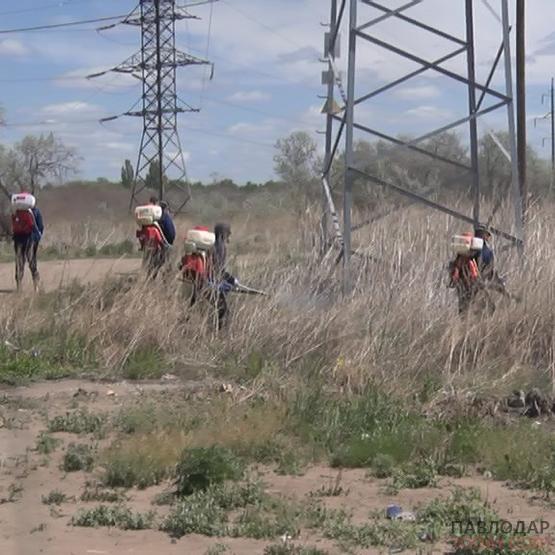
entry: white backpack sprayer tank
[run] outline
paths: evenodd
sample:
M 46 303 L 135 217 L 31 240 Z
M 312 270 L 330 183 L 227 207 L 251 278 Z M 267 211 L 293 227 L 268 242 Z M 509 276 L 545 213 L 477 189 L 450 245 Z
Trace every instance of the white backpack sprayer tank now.
M 456 235 L 452 237 L 451 244 L 451 248 L 454 254 L 463 256 L 471 254 L 473 252 L 480 252 L 483 248 L 483 239 L 475 237 L 471 234 L 465 234 L 461 235 Z
M 148 226 L 152 225 L 160 220 L 162 216 L 162 207 L 155 205 L 145 205 L 136 207 L 135 212 L 135 217 L 136 221 L 139 226 Z
M 36 199 L 32 194 L 26 193 L 21 193 L 12 195 L 11 200 L 11 207 L 13 212 L 24 210 L 29 210 L 34 208 L 36 204 Z
M 198 227 L 188 230 L 185 240 L 185 250 L 187 254 L 190 254 L 199 252 L 204 253 L 212 248 L 215 243 L 215 234 L 206 228 L 198 226 Z

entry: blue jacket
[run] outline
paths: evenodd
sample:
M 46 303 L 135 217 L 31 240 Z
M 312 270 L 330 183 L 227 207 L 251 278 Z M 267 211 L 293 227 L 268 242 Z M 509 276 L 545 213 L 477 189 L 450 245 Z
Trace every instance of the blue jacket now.
M 30 210 L 34 213 L 33 214 L 35 219 L 35 225 L 32 233 L 30 237 L 26 235 L 14 235 L 13 238 L 14 242 L 21 243 L 25 242 L 30 239 L 34 242 L 39 243 L 41 239 L 44 232 L 44 224 L 41 211 L 36 207 Z
M 488 280 L 493 279 L 495 273 L 494 266 L 494 254 L 492 249 L 485 242 L 482 249 L 476 260 L 481 274 L 482 274 L 483 279 Z
M 159 222 L 160 227 L 167 241 L 171 245 L 173 245 L 176 236 L 176 232 L 174 224 L 170 215 L 167 211 L 164 211 L 161 218 Z

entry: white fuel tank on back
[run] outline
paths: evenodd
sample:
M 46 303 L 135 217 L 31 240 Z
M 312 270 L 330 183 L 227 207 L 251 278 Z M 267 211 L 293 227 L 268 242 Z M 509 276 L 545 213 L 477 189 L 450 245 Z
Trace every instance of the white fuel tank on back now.
M 456 235 L 452 237 L 451 244 L 451 248 L 454 253 L 458 255 L 467 255 L 473 251 L 481 251 L 483 247 L 483 239 L 475 237 L 469 234 L 467 235 Z
M 136 207 L 135 212 L 135 217 L 136 221 L 139 226 L 147 226 L 152 225 L 156 222 L 160 220 L 162 216 L 162 207 L 155 205 L 145 205 Z
M 190 244 L 194 244 L 198 250 L 208 250 L 214 246 L 215 242 L 215 234 L 205 229 L 194 228 L 187 231 L 186 242 Z
M 12 211 L 23 210 L 28 210 L 34 208 L 36 204 L 36 199 L 32 194 L 26 193 L 13 194 L 11 198 L 11 203 Z

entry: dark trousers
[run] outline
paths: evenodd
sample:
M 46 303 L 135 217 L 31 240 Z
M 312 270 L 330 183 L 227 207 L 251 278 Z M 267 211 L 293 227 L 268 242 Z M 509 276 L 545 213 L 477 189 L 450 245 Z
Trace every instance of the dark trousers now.
M 215 304 L 217 320 L 217 326 L 218 330 L 221 330 L 227 322 L 229 316 L 229 312 L 226 294 L 221 291 L 215 292 L 204 289 L 194 284 L 190 302 L 190 307 L 194 306 L 199 298 L 201 297 L 208 301 L 213 307 Z
M 144 254 L 143 263 L 146 267 L 147 273 L 150 279 L 156 279 L 162 268 L 166 262 L 168 257 L 168 249 L 163 247 L 162 248 L 152 249 L 146 249 Z
M 27 261 L 35 287 L 37 287 L 39 280 L 39 275 L 37 267 L 37 252 L 39 244 L 37 241 L 33 241 L 31 237 L 23 241 L 14 241 L 15 259 L 15 263 L 16 267 L 15 276 L 17 287 L 19 290 L 24 276 L 25 264 Z

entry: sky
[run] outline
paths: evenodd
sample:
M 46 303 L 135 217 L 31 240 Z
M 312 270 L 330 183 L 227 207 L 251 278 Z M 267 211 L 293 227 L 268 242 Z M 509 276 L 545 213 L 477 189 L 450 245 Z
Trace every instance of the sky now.
M 321 113 L 325 88 L 321 83 L 324 25 L 329 19 L 330 0 L 222 0 L 188 10 L 198 18 L 177 23 L 177 48 L 214 62 L 213 78 L 205 67 L 189 67 L 178 70 L 178 97 L 201 111 L 179 116 L 179 131 L 190 180 L 208 181 L 228 177 L 240 183 L 265 181 L 274 178 L 275 141 L 297 130 L 305 130 L 323 147 L 324 117 Z M 27 135 L 53 132 L 81 155 L 78 177 L 119 179 L 121 165 L 127 157 L 135 165 L 142 127 L 140 118 L 125 117 L 101 124 L 98 120 L 127 111 L 141 98 L 140 81 L 113 73 L 89 81 L 84 76 L 116 66 L 139 49 L 140 33 L 137 27 L 123 25 L 97 32 L 98 23 L 76 27 L 28 32 L 0 33 L 0 101 L 7 125 L 0 127 L 0 144 L 11 145 Z M 465 115 L 468 101 L 466 87 L 430 70 L 407 83 L 356 107 L 356 121 L 392 134 L 420 135 Z M 548 120 L 533 121 L 550 110 L 542 101 L 555 71 L 555 2 L 551 0 L 530 0 L 527 4 L 527 95 L 529 140 L 544 158 L 550 156 Z M 127 14 L 135 8 L 138 0 L 21 0 L 0 5 L 0 30 L 53 24 Z M 357 95 L 364 94 L 418 67 L 376 46 L 359 42 L 357 57 Z M 434 60 L 454 50 L 451 42 L 395 20 L 367 29 L 371 35 L 406 49 L 423 58 Z M 482 0 L 475 0 L 477 79 L 483 83 L 501 40 L 501 25 Z M 464 0 L 424 0 L 405 14 L 464 38 Z M 485 117 L 479 132 L 506 128 L 506 111 L 498 110 Z M 347 36 L 343 26 L 338 69 L 346 70 Z M 443 65 L 464 74 L 464 54 Z M 359 4 L 360 22 L 376 17 L 375 9 Z M 504 91 L 504 73 L 498 72 L 493 80 L 497 90 Z M 398 0 L 380 1 L 393 9 L 407 2 Z M 494 11 L 500 12 L 501 0 L 487 0 Z M 513 18 L 515 0 L 510 1 L 510 13 Z M 468 127 L 458 128 L 464 138 Z M 489 96 L 483 106 L 492 105 Z

